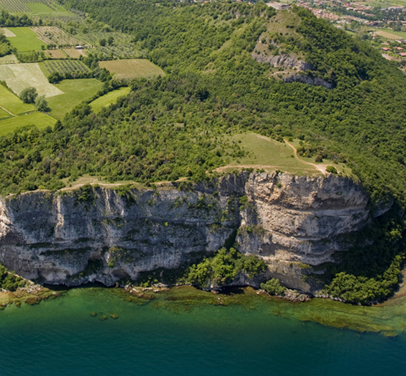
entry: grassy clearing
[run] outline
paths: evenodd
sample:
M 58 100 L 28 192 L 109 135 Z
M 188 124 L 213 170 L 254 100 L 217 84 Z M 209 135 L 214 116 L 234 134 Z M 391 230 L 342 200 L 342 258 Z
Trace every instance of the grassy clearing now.
M 319 175 L 322 173 L 315 168 L 302 162 L 294 157 L 293 149 L 284 143 L 278 142 L 274 140 L 263 137 L 254 133 L 247 133 L 245 134 L 239 134 L 232 136 L 232 139 L 238 142 L 249 154 L 248 156 L 236 159 L 229 164 L 231 171 L 234 167 L 243 166 L 261 169 L 262 168 L 269 171 L 281 170 L 299 175 L 307 174 L 312 175 L 316 174 Z
M 18 96 L 24 88 L 31 87 L 35 87 L 40 95 L 44 95 L 48 98 L 63 93 L 53 85 L 48 82 L 48 80 L 40 68 L 39 63 L 26 63 L 22 64 L 18 64 L 0 65 L 0 80 L 6 81 L 7 84 Z
M 90 103 L 90 105 L 95 113 L 99 111 L 104 107 L 116 102 L 119 97 L 127 95 L 130 91 L 130 87 L 124 87 L 117 90 L 112 91 L 98 98 L 94 101 Z
M 46 47 L 46 45 L 38 39 L 36 34 L 28 27 L 20 27 L 16 28 L 15 27 L 7 29 L 16 35 L 16 37 L 12 37 L 8 38 L 12 46 L 16 48 L 20 52 L 38 50 L 42 50 L 42 46 Z
M 64 80 L 60 83 L 55 85 L 63 94 L 49 98 L 48 103 L 51 109 L 51 115 L 58 119 L 63 119 L 64 116 L 76 106 L 95 95 L 103 86 L 102 82 L 95 79 L 76 79 L 74 80 Z
M 319 165 L 330 166 L 334 166 L 337 170 L 338 172 L 342 172 L 345 176 L 349 176 L 355 178 L 353 179 L 358 179 L 354 176 L 352 176 L 352 172 L 350 168 L 345 164 L 341 163 L 335 163 L 331 160 L 327 159 L 323 159 L 323 163 L 316 163 Z M 308 158 L 298 156 L 299 160 L 306 162 L 315 163 L 315 156 Z M 295 140 L 290 142 L 296 149 L 299 148 L 300 144 L 300 140 Z
M 3 119 L 7 118 L 11 116 L 10 114 L 6 112 L 1 109 L 0 110 L 0 120 Z
M 38 128 L 44 128 L 48 126 L 53 127 L 56 121 L 55 119 L 45 114 L 40 112 L 32 113 L 27 115 L 23 115 L 15 117 L 0 121 L 0 137 L 19 128 L 25 126 L 30 125 L 34 125 Z
M 151 62 L 145 59 L 129 59 L 125 60 L 121 60 L 105 61 L 99 63 L 101 68 L 105 68 L 116 77 L 122 79 L 131 79 L 136 78 L 157 76 L 160 75 L 163 77 L 164 73 L 161 68 L 158 67 Z
M 8 90 L 2 85 L 0 85 L 0 105 L 7 110 L 16 115 L 36 110 L 34 105 L 30 104 L 26 104 L 23 102 L 15 95 Z

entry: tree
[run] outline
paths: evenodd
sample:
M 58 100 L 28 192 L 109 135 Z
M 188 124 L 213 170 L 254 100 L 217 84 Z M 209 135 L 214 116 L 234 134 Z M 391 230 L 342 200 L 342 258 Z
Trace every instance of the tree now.
M 110 35 L 108 39 L 107 42 L 108 40 L 108 45 L 111 46 L 114 42 L 114 38 L 111 36 Z
M 28 87 L 21 92 L 20 95 L 21 100 L 25 103 L 33 103 L 35 102 L 38 95 L 36 88 L 32 87 Z
M 36 99 L 35 104 L 38 110 L 42 112 L 46 112 L 50 111 L 50 109 L 47 102 L 45 98 L 45 96 L 40 96 Z
M 101 47 L 102 46 L 105 46 L 106 44 L 106 39 L 102 38 L 104 39 L 101 39 L 99 43 Z

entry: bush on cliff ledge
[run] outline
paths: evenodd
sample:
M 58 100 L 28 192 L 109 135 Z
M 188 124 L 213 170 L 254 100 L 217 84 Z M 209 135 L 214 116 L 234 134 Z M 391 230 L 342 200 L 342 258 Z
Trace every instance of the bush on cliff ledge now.
M 0 289 L 4 289 L 10 291 L 14 291 L 19 287 L 23 287 L 26 285 L 26 281 L 20 277 L 15 275 L 7 270 L 8 269 L 1 264 L 0 265 Z
M 233 248 L 227 250 L 222 247 L 214 257 L 206 258 L 200 263 L 192 266 L 189 270 L 185 280 L 193 285 L 201 288 L 215 286 L 221 286 L 231 282 L 236 278 L 239 272 L 243 272 L 248 275 L 248 277 L 253 278 L 261 272 L 265 271 L 267 267 L 264 261 L 252 255 L 248 256 L 243 255 Z

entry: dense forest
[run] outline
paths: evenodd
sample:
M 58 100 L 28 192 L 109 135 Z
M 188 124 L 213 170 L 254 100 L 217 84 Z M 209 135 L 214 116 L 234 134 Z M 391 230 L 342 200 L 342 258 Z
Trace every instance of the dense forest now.
M 300 139 L 303 143 L 300 152 L 305 155 L 317 155 L 348 164 L 370 194 L 372 203 L 394 199 L 396 204 L 388 215 L 373 224 L 379 230 L 373 233 L 377 246 L 363 247 L 361 233 L 356 251 L 363 263 L 354 265 L 346 261 L 331 271 L 329 293 L 343 297 L 349 288 L 360 293 L 356 296 L 345 295 L 347 300 L 358 302 L 386 296 L 397 282 L 398 260 L 402 259 L 401 240 L 405 226 L 402 214 L 405 203 L 406 163 L 404 153 L 406 145 L 406 78 L 402 72 L 362 41 L 353 38 L 301 8 L 284 12 L 292 21 L 277 36 L 267 31 L 277 12 L 262 2 L 252 5 L 230 1 L 194 4 L 165 1 L 158 3 L 148 0 L 62 0 L 63 5 L 86 13 L 89 17 L 133 36 L 134 43 L 150 60 L 164 69 L 166 76 L 150 80 L 133 81 L 131 94 L 95 115 L 85 103 L 77 108 L 53 129 L 39 130 L 31 126 L 1 139 L 0 172 L 3 177 L 0 186 L 2 194 L 14 193 L 39 188 L 57 189 L 63 186 L 62 178 L 73 180 L 83 174 L 98 176 L 111 181 L 124 180 L 151 182 L 188 177 L 196 181 L 207 178 L 207 173 L 233 158 L 244 155 L 244 150 L 226 136 L 239 131 L 250 130 L 281 141 L 285 137 Z M 286 83 L 271 74 L 269 64 L 256 62 L 251 56 L 260 39 L 274 52 L 275 43 L 302 56 L 314 68 L 301 74 L 322 78 L 333 85 L 331 89 L 294 82 Z M 360 292 L 353 278 L 365 287 L 362 278 L 366 278 L 374 287 Z

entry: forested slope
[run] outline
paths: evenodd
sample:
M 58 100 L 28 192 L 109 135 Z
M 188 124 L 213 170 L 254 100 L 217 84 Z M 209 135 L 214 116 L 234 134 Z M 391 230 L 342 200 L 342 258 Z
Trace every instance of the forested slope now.
M 94 19 L 133 36 L 137 46 L 152 61 L 165 70 L 167 76 L 150 81 L 134 81 L 129 96 L 97 114 L 92 114 L 89 106 L 83 105 L 70 114 L 52 130 L 27 129 L 1 139 L 0 172 L 3 177 L 0 188 L 3 194 L 35 189 L 39 187 L 55 189 L 63 186 L 60 179 L 66 177 L 73 179 L 83 174 L 90 174 L 112 180 L 154 181 L 173 180 L 185 176 L 195 180 L 205 179 L 208 172 L 245 152 L 225 137 L 240 130 L 249 130 L 280 140 L 284 137 L 300 138 L 304 143 L 298 152 L 348 163 L 370 194 L 373 202 L 394 198 L 396 203 L 391 214 L 374 224 L 376 231 L 361 236 L 377 237 L 379 246 L 371 250 L 360 246 L 355 251 L 363 264 L 344 263 L 341 269 L 379 281 L 386 280 L 383 273 L 402 249 L 399 242 L 404 230 L 402 211 L 405 203 L 406 170 L 405 163 L 406 131 L 406 79 L 403 73 L 374 50 L 300 8 L 285 12 L 287 18 L 292 17 L 292 24 L 287 24 L 277 36 L 267 31 L 277 13 L 262 2 L 252 5 L 244 3 L 220 2 L 201 4 L 131 0 L 62 0 L 64 6 L 85 12 Z M 305 74 L 322 78 L 333 85 L 332 89 L 298 83 L 286 83 L 271 74 L 271 66 L 257 62 L 250 57 L 260 38 L 267 44 L 278 43 L 284 50 L 297 51 L 314 69 Z M 97 55 L 88 57 L 97 61 Z

